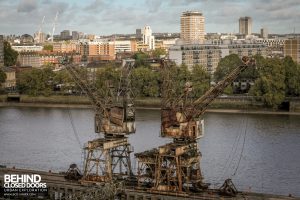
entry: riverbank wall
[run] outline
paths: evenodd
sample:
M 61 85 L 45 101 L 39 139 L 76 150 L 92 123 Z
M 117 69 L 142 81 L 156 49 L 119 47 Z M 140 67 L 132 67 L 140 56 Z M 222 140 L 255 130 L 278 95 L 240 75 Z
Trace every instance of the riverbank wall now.
M 209 107 L 208 112 L 215 112 L 248 113 L 267 113 L 290 114 L 300 114 L 300 98 L 289 99 L 289 109 L 285 110 L 275 111 L 269 108 L 264 107 L 263 103 L 258 101 L 254 98 L 250 97 L 240 97 L 232 96 L 230 97 L 220 97 L 216 99 L 211 103 Z M 20 95 L 16 98 L 10 99 L 8 95 L 0 95 L 0 107 L 27 107 L 70 108 L 92 108 L 92 107 L 88 98 L 84 96 L 47 96 L 49 97 L 41 96 L 36 96 Z M 136 98 L 135 101 L 136 108 L 156 109 L 160 109 L 160 105 L 161 103 L 160 98 Z

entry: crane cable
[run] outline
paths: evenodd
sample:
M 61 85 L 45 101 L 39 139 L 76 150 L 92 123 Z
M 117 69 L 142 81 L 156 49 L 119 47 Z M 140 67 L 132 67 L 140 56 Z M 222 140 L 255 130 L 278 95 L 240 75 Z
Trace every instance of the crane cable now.
M 220 180 L 223 179 L 223 178 L 228 170 L 230 166 L 231 165 L 239 143 L 242 132 L 240 131 L 241 127 L 241 124 L 244 124 L 244 120 L 243 118 L 242 123 L 237 123 L 239 124 L 237 132 L 238 136 L 236 137 L 234 142 L 231 148 L 231 150 L 229 154 L 222 170 L 222 173 L 220 177 Z
M 80 140 L 75 126 L 74 123 L 71 112 L 70 111 L 69 106 L 68 108 L 68 115 L 70 120 L 74 135 L 76 139 L 78 144 L 79 144 L 81 150 L 82 145 Z
M 81 149 L 82 149 L 82 145 L 78 135 L 78 133 L 75 126 L 72 115 L 70 110 L 70 106 L 69 97 L 68 100 L 68 106 L 67 111 L 68 109 L 68 114 L 71 124 L 73 132 L 73 133 L 80 148 Z
M 246 119 L 246 123 L 244 132 L 244 136 L 243 141 L 241 153 L 236 167 L 234 173 L 233 172 L 232 177 L 236 175 L 238 169 L 241 161 L 241 159 L 243 155 L 245 144 L 247 131 L 248 125 L 248 118 L 249 120 L 248 116 Z M 248 106 L 246 110 L 247 112 L 249 111 L 249 107 Z
M 242 147 L 241 153 L 238 161 L 237 166 L 232 176 L 232 177 L 235 176 L 240 164 L 241 159 L 243 154 L 245 144 L 247 131 L 248 122 L 248 118 L 246 118 L 246 125 L 244 133 L 244 137 Z

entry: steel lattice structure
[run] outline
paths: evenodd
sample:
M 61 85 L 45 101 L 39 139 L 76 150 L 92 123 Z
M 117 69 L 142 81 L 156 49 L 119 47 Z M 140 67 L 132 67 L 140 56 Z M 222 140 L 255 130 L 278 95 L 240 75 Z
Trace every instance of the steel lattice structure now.
M 106 83 L 104 88 L 97 89 L 83 76 L 77 66 L 67 63 L 66 68 L 74 80 L 75 82 L 88 97 L 95 111 L 95 132 L 100 133 L 98 138 L 88 142 L 84 148 L 85 152 L 85 158 L 82 182 L 110 182 L 117 178 L 124 178 L 132 176 L 132 172 L 130 154 L 133 150 L 132 146 L 129 144 L 127 136 L 130 134 L 135 133 L 135 109 L 132 96 L 130 79 L 129 77 L 134 64 L 134 60 L 125 60 L 122 67 L 119 83 L 119 86 L 116 90 L 108 80 Z
M 176 79 L 176 65 L 166 60 L 162 60 L 162 75 L 163 79 L 162 83 L 161 126 L 161 137 L 173 138 L 173 142 L 157 148 L 153 150 L 135 154 L 138 160 L 138 178 L 139 186 L 146 185 L 153 191 L 162 192 L 177 192 L 182 193 L 192 191 L 199 191 L 207 189 L 208 185 L 203 182 L 203 178 L 200 167 L 201 153 L 199 149 L 197 141 L 203 134 L 203 121 L 202 116 L 205 112 L 211 102 L 221 94 L 227 86 L 231 84 L 238 76 L 242 72 L 249 66 L 254 67 L 256 61 L 247 57 L 242 57 L 243 64 L 237 67 L 221 81 L 209 89 L 206 93 L 196 100 L 190 97 L 192 89 L 192 83 L 187 81 L 182 91 L 178 91 L 174 86 L 174 82 Z

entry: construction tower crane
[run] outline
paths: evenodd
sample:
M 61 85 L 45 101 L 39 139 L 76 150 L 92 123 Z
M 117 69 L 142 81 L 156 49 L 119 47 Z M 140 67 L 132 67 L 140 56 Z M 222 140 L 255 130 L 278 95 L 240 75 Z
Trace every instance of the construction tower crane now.
M 221 81 L 211 88 L 203 95 L 199 98 L 194 100 L 188 96 L 192 90 L 192 83 L 186 82 L 182 95 L 176 96 L 172 79 L 172 63 L 166 60 L 162 62 L 162 74 L 164 78 L 162 84 L 162 99 L 161 122 L 161 137 L 173 138 L 173 142 L 167 144 L 151 150 L 135 154 L 138 161 L 138 173 L 137 178 L 139 187 L 148 187 L 151 191 L 162 192 L 172 192 L 183 193 L 191 191 L 200 191 L 208 188 L 208 184 L 203 183 L 203 178 L 200 166 L 201 153 L 199 149 L 197 141 L 202 135 L 203 120 L 201 118 L 210 103 L 222 93 L 226 87 L 232 83 L 238 76 L 243 71 L 248 67 L 255 67 L 255 60 L 247 57 L 242 57 L 243 65 L 237 67 Z M 230 187 L 228 191 L 236 191 L 229 179 L 223 188 Z
M 51 36 L 51 42 L 53 42 L 54 38 L 55 28 L 56 30 L 56 25 L 58 18 L 59 13 L 57 10 L 57 12 L 54 19 L 53 24 L 53 26 Z
M 82 181 L 85 182 L 104 182 L 111 181 L 115 178 L 126 178 L 132 176 L 132 171 L 131 167 L 130 154 L 133 150 L 126 137 L 130 134 L 135 133 L 135 110 L 132 97 L 130 85 L 130 74 L 134 64 L 134 60 L 125 60 L 122 67 L 119 84 L 119 88 L 115 89 L 112 85 L 110 81 L 106 81 L 106 86 L 100 89 L 96 89 L 93 85 L 89 84 L 87 78 L 83 76 L 78 67 L 72 64 L 67 63 L 67 59 L 65 59 L 65 67 L 75 82 L 88 97 L 95 111 L 95 132 L 99 133 L 99 137 L 94 140 L 88 142 L 84 148 L 85 152 L 85 158 Z
M 42 33 L 43 35 L 42 31 L 42 27 L 44 23 L 45 19 L 45 16 L 43 16 L 43 18 L 39 28 L 38 32 L 35 33 L 35 38 L 34 39 L 35 43 L 41 43 L 42 41 L 43 36 Z

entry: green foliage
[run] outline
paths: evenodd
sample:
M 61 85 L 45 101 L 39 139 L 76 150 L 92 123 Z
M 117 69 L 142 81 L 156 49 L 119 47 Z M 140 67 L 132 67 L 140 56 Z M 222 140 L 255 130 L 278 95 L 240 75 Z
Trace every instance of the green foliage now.
M 21 73 L 18 79 L 17 86 L 21 93 L 30 94 L 28 95 L 36 96 L 41 95 L 48 96 L 52 94 L 54 85 L 54 77 L 55 75 L 53 71 L 49 68 L 39 69 L 35 69 L 34 67 L 34 69 L 22 72 Z
M 3 83 L 4 83 L 7 77 L 6 78 L 6 74 L 0 67 L 0 87 L 2 82 Z
M 74 89 L 75 86 L 76 90 L 80 91 L 80 88 L 77 88 L 76 85 L 71 76 L 67 70 L 60 70 L 62 71 L 55 72 L 55 75 L 53 81 L 55 86 L 56 85 L 61 85 L 61 91 L 65 91 L 64 92 Z
M 45 44 L 43 47 L 43 50 L 52 51 L 53 51 L 53 45 L 49 44 Z
M 242 63 L 241 59 L 235 54 L 231 54 L 221 59 L 218 65 L 214 74 L 214 77 L 216 81 L 220 81 L 221 80 L 227 75 L 235 68 Z
M 192 93 L 194 97 L 199 97 L 202 95 L 209 89 L 210 85 L 210 76 L 208 72 L 203 67 L 199 65 L 195 65 L 192 70 L 191 76 L 191 80 L 193 85 L 193 89 Z
M 18 55 L 18 52 L 12 49 L 10 43 L 6 41 L 4 41 L 4 65 L 7 66 L 12 66 L 16 64 Z
M 288 56 L 283 59 L 283 63 L 285 70 L 285 76 L 286 94 L 288 96 L 299 96 L 300 94 L 300 66 L 292 60 L 292 58 Z
M 188 70 L 187 66 L 183 65 L 181 66 L 170 66 L 169 70 L 169 74 L 171 83 L 170 87 L 171 87 L 170 95 L 174 97 L 175 98 L 182 98 L 182 96 L 186 94 L 185 93 L 186 84 L 189 83 L 191 84 L 192 88 L 191 92 L 187 96 L 191 98 L 195 98 L 199 97 L 206 92 L 209 88 L 210 76 L 202 66 L 197 65 L 193 66 L 192 71 Z
M 149 58 L 149 55 L 143 52 L 138 52 L 134 54 L 133 57 L 135 60 L 135 66 L 138 67 L 148 66 L 148 64 L 144 61 Z
M 48 62 L 46 63 L 40 67 L 44 68 L 49 68 L 53 69 L 54 68 L 54 64 L 50 62 Z
M 254 86 L 251 88 L 250 93 L 251 94 L 255 96 L 261 97 L 261 99 L 264 103 L 266 106 L 271 107 L 275 109 L 282 103 L 285 97 L 285 70 L 284 66 L 281 61 L 277 58 L 266 58 L 268 59 L 263 59 L 259 60 L 258 66 L 259 68 L 259 77 L 255 82 Z
M 119 86 L 120 76 L 120 72 L 117 68 L 110 66 L 98 70 L 96 74 L 96 81 L 95 83 L 97 88 L 101 89 L 100 91 L 99 89 L 100 95 L 106 95 L 106 94 L 108 91 L 108 87 L 112 87 L 116 89 L 114 90 L 117 90 Z M 102 91 L 103 93 L 100 92 Z
M 240 65 L 243 64 L 241 60 L 237 54 L 231 54 L 221 59 L 220 62 L 219 62 L 215 72 L 214 75 L 216 81 L 220 81 L 234 69 Z M 253 80 L 257 78 L 258 74 L 256 68 L 254 68 L 248 67 L 246 70 L 241 73 L 237 79 L 251 79 Z M 255 56 L 258 60 L 262 58 L 261 56 Z
M 158 97 L 159 95 L 159 73 L 148 68 L 144 67 L 140 67 L 134 69 L 131 76 L 132 80 L 132 89 L 135 95 L 135 96 L 142 97 Z
M 156 49 L 152 51 L 152 56 L 155 58 L 161 58 L 159 57 L 167 54 L 165 49 L 159 48 Z
M 233 88 L 230 84 L 229 86 L 227 86 L 223 92 L 224 94 L 228 95 L 232 95 L 233 93 Z

